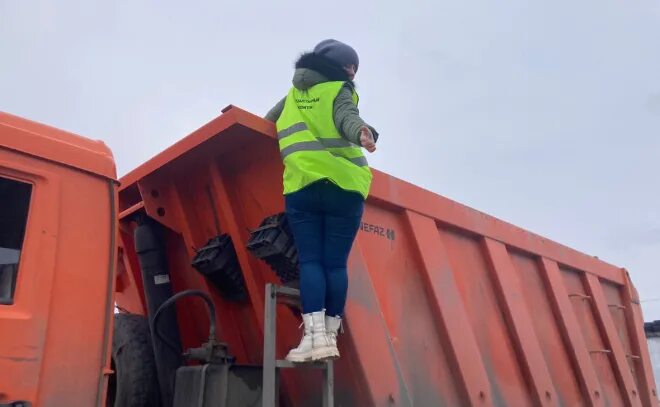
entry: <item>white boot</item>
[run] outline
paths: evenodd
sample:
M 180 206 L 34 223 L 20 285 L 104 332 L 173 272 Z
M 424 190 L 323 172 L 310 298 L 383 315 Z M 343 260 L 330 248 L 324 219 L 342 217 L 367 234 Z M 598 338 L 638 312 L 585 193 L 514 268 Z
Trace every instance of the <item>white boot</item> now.
M 304 334 L 298 347 L 291 349 L 286 357 L 286 360 L 295 363 L 301 363 L 313 360 L 312 359 L 313 345 L 313 322 L 312 313 L 303 314 Z
M 313 343 L 312 360 L 316 361 L 335 358 L 339 357 L 339 353 L 335 343 L 332 342 L 327 333 L 325 323 L 326 319 L 325 315 L 325 311 L 320 311 L 312 313 L 313 325 Z
M 331 346 L 337 347 L 337 337 L 342 325 L 342 319 L 336 315 L 335 317 L 325 315 L 325 324 L 328 338 L 329 338 Z M 339 352 L 337 349 L 337 357 L 339 357 Z

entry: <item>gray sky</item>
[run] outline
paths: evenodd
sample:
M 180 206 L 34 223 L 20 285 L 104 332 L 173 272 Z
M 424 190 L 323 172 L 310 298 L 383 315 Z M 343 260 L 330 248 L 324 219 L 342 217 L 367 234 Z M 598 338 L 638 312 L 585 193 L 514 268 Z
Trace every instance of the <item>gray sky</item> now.
M 262 115 L 290 87 L 291 66 L 297 54 L 329 36 L 351 43 L 360 53 L 361 64 L 357 79 L 363 116 L 382 132 L 378 154 L 369 159 L 374 167 L 628 269 L 644 301 L 660 298 L 660 194 L 657 178 L 660 173 L 660 2 L 647 0 L 631 2 L 603 0 L 530 2 L 526 0 L 457 2 L 345 1 L 321 2 L 277 1 L 265 5 L 254 2 L 116 0 L 112 2 L 0 0 L 0 109 L 107 142 L 114 152 L 121 175 L 219 114 L 221 108 L 230 103 Z M 660 300 L 643 302 L 646 320 L 660 319 Z

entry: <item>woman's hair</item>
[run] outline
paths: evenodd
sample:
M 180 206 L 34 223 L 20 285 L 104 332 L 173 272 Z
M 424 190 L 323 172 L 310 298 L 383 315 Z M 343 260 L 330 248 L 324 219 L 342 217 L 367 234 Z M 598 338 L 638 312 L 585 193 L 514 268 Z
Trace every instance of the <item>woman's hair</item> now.
M 302 54 L 296 62 L 295 64 L 295 68 L 305 68 L 313 70 L 321 74 L 332 81 L 350 81 L 348 76 L 343 67 L 333 60 L 325 56 L 316 54 L 312 52 L 308 52 Z

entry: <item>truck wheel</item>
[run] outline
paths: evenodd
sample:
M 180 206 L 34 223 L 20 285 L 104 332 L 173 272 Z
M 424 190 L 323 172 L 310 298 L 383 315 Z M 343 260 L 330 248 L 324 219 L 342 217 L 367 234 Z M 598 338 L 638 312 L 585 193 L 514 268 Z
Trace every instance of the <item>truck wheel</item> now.
M 106 407 L 160 407 L 160 395 L 149 326 L 147 318 L 139 315 L 123 313 L 114 314 L 114 330 L 112 352 L 112 369 L 116 372 L 110 378 L 106 403 Z

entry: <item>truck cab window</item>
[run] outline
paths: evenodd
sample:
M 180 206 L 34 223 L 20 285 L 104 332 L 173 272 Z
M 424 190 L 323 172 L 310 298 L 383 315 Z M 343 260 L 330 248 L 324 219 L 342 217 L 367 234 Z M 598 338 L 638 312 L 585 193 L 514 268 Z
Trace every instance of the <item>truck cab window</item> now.
M 25 183 L 0 177 L 0 305 L 13 304 L 20 257 L 25 234 L 32 185 Z

